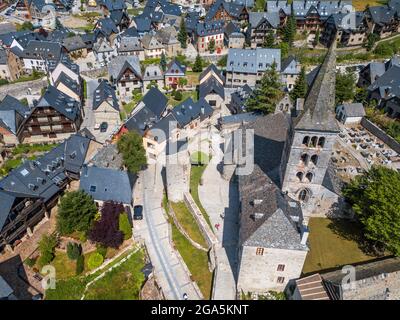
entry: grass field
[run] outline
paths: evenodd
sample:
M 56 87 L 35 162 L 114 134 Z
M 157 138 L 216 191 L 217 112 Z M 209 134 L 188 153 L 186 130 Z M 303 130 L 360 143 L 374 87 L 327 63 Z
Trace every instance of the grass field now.
M 357 11 L 360 11 L 365 9 L 367 5 L 372 6 L 378 6 L 384 4 L 385 4 L 389 1 L 381 0 L 353 0 L 353 5 Z
M 186 206 L 184 202 L 180 202 L 176 203 L 172 202 L 171 203 L 172 208 L 175 213 L 176 217 L 180 224 L 187 233 L 191 239 L 201 245 L 202 247 L 207 248 L 208 246 L 193 216 L 189 210 Z
M 191 97 L 193 101 L 197 101 L 197 92 L 195 91 L 183 91 L 182 94 L 182 98 L 180 101 L 173 99 L 175 98 L 171 95 L 167 95 L 168 99 L 168 104 L 172 105 L 174 107 L 176 106 L 187 99 L 187 98 Z
M 172 235 L 173 241 L 177 249 L 181 255 L 192 275 L 193 279 L 199 287 L 205 299 L 210 299 L 211 295 L 212 281 L 212 274 L 208 268 L 208 257 L 207 253 L 192 246 L 190 242 L 181 234 L 173 222 L 171 220 L 172 231 Z
M 198 188 L 198 187 L 200 183 L 201 177 L 206 167 L 206 165 L 193 165 L 192 167 L 191 165 L 190 184 L 190 192 L 193 198 L 203 215 L 205 219 L 211 228 L 212 230 L 212 226 L 208 215 L 206 211 L 203 207 L 199 199 Z
M 348 264 L 352 264 L 375 259 L 376 257 L 365 254 L 359 247 L 361 231 L 358 225 L 352 222 L 344 220 L 332 220 L 325 218 L 311 218 L 309 222 L 310 233 L 309 238 L 310 251 L 308 253 L 303 269 L 303 274 L 313 273 L 321 270 L 333 268 Z

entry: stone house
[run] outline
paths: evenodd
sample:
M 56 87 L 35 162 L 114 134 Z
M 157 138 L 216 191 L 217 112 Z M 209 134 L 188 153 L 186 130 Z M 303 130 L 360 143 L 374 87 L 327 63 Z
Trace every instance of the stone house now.
M 291 92 L 294 87 L 296 81 L 301 72 L 301 66 L 299 61 L 293 56 L 289 56 L 289 57 L 282 61 L 280 75 L 281 73 L 281 80 L 284 85 L 285 85 L 286 89 L 286 91 Z
M 381 38 L 386 38 L 394 33 L 399 32 L 400 26 L 400 20 L 397 16 L 396 10 L 386 5 L 383 6 L 373 6 L 367 8 L 365 12 L 367 24 L 368 24 L 369 32 L 373 33 L 377 35 Z
M 87 45 L 83 40 L 81 36 L 77 35 L 70 37 L 68 37 L 62 40 L 62 45 L 70 56 L 74 58 L 83 57 L 83 58 L 87 56 L 88 50 Z
M 103 122 L 107 123 L 109 127 L 112 126 L 118 126 L 120 123 L 120 110 L 119 103 L 115 91 L 109 82 L 105 80 L 102 80 L 94 92 L 93 98 L 93 102 L 92 106 L 95 120 L 95 127 L 99 127 Z
M 359 124 L 364 116 L 365 116 L 365 111 L 363 105 L 360 103 L 350 103 L 346 104 L 343 104 L 336 107 L 336 118 L 340 121 L 345 124 Z
M 164 28 L 156 32 L 155 36 L 159 43 L 163 45 L 165 50 L 165 54 L 169 57 L 174 57 L 182 53 L 182 49 L 180 43 L 177 38 L 177 32 L 175 27 L 171 26 Z
M 144 48 L 143 47 L 139 38 L 140 37 L 138 37 L 125 36 L 120 38 L 120 39 L 117 43 L 117 49 L 118 55 L 122 56 L 123 55 L 128 55 L 137 56 L 141 62 L 142 61 L 145 60 Z
M 171 87 L 175 89 L 181 86 L 179 84 L 179 79 L 184 78 L 185 78 L 186 70 L 186 66 L 182 65 L 180 62 L 175 59 L 174 58 L 167 66 L 166 70 L 164 74 L 165 84 L 167 87 Z
M 249 25 L 247 29 L 247 39 L 250 44 L 252 48 L 260 47 L 264 44 L 266 36 L 270 33 L 275 35 L 280 23 L 279 12 L 249 12 Z
M 18 79 L 24 72 L 22 63 L 18 56 L 15 55 L 12 50 L 8 49 L 0 49 L 0 79 L 3 79 L 9 81 L 14 81 Z
M 163 51 L 165 54 L 165 46 L 157 40 L 157 38 L 153 35 L 149 34 L 145 34 L 142 38 L 142 45 L 144 49 L 145 58 L 160 58 Z
M 210 41 L 214 41 L 214 50 L 218 53 L 224 46 L 224 20 L 214 20 L 210 21 L 202 22 L 197 24 L 196 35 L 197 49 L 199 53 L 209 52 L 209 45 Z
M 143 93 L 147 93 L 150 88 L 151 85 L 155 85 L 159 90 L 163 91 L 165 86 L 164 81 L 164 76 L 160 66 L 156 65 L 150 65 L 145 68 L 143 75 Z

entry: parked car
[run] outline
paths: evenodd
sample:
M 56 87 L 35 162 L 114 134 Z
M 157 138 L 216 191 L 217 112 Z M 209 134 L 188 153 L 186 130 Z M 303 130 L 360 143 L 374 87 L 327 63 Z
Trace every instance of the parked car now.
M 143 206 L 141 205 L 137 205 L 135 206 L 134 207 L 134 212 L 133 216 L 134 220 L 142 220 L 143 218 Z

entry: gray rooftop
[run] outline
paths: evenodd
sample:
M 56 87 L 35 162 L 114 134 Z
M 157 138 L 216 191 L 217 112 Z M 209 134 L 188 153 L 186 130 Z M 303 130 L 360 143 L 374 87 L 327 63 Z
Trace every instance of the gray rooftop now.
M 228 54 L 226 70 L 233 72 L 239 72 L 255 74 L 266 71 L 275 62 L 277 66 L 277 70 L 281 70 L 281 49 L 256 48 L 258 49 L 234 49 L 230 48 Z
M 82 170 L 79 188 L 92 196 L 94 200 L 105 201 L 114 201 L 119 203 L 128 204 L 132 204 L 132 195 L 135 178 L 127 172 L 106 168 L 101 168 L 93 166 L 89 167 L 84 166 Z
M 300 116 L 296 119 L 295 128 L 297 130 L 326 131 L 333 132 L 339 132 L 339 128 L 337 122 L 333 113 L 335 105 L 335 92 L 336 70 L 336 42 L 334 41 L 328 52 L 322 65 L 305 99 L 304 110 Z

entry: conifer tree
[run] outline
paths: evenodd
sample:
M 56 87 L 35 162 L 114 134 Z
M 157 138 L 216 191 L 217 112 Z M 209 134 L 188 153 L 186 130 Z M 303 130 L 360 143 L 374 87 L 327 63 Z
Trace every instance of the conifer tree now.
M 186 29 L 185 21 L 183 17 L 182 19 L 181 17 L 180 28 L 178 35 L 178 40 L 182 46 L 180 47 L 184 49 L 187 48 L 187 41 L 188 35 Z
M 275 37 L 273 33 L 271 32 L 267 32 L 267 34 L 264 40 L 263 45 L 264 48 L 272 48 L 274 46 L 275 42 Z
M 301 70 L 300 74 L 296 81 L 294 85 L 294 87 L 290 94 L 290 96 L 294 103 L 295 103 L 298 98 L 305 98 L 305 97 L 307 93 L 308 86 L 307 85 L 305 69 L 306 68 L 302 67 Z
M 195 72 L 202 72 L 203 69 L 202 60 L 199 54 L 197 54 L 192 70 Z
M 160 65 L 162 69 L 163 72 L 167 71 L 166 70 L 167 63 L 166 58 L 164 51 L 163 50 L 161 56 L 160 61 Z

